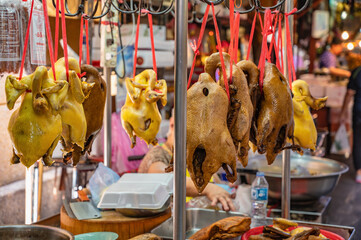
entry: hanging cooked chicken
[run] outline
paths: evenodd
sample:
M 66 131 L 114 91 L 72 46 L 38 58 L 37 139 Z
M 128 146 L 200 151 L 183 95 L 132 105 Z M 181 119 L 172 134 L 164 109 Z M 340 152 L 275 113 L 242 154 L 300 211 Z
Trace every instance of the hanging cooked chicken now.
M 310 94 L 308 83 L 302 80 L 297 80 L 292 83 L 292 91 L 294 95 L 293 99 L 294 117 L 295 124 L 294 131 L 294 136 L 295 144 L 297 144 L 304 148 L 308 148 L 312 150 L 315 150 L 317 138 L 317 131 L 310 111 L 310 107 L 315 110 L 318 110 L 324 107 L 326 103 L 328 97 L 316 99 Z
M 74 145 L 74 150 L 72 156 L 73 165 L 75 165 L 79 162 L 80 156 L 85 154 L 86 152 L 90 153 L 91 151 L 92 144 L 96 136 L 100 132 L 103 123 L 104 109 L 106 98 L 106 84 L 97 69 L 93 66 L 85 64 L 81 66 L 81 72 L 85 74 L 85 82 L 89 84 L 95 83 L 88 97 L 84 100 L 83 105 L 87 126 L 84 149 L 82 150 L 78 145 Z
M 68 83 L 65 81 L 59 81 L 56 83 L 48 77 L 48 72 L 46 68 L 41 66 L 37 68 L 33 74 L 24 77 L 19 81 L 17 77 L 12 76 L 8 76 L 6 80 L 5 87 L 8 109 L 13 109 L 15 103 L 19 96 L 24 94 L 21 105 L 12 115 L 9 122 L 8 129 L 11 138 L 14 145 L 14 153 L 11 163 L 18 163 L 19 161 L 28 167 L 35 163 L 38 159 L 42 159 L 44 163 L 49 166 L 53 163 L 52 157 L 52 153 L 60 138 L 62 130 L 61 116 L 54 110 L 53 106 L 61 106 L 61 103 L 64 102 L 68 89 Z
M 293 119 L 293 111 L 291 91 L 286 80 L 274 64 L 266 63 L 265 68 L 265 74 L 263 82 L 263 91 L 256 116 L 256 142 L 252 143 L 257 146 L 258 152 L 262 154 L 266 153 L 268 164 L 272 164 L 275 158 L 284 148 L 287 138 L 293 139 L 294 122 Z
M 131 140 L 131 147 L 133 148 L 136 143 L 136 135 L 146 141 L 146 143 L 155 145 L 159 142 L 156 138 L 157 133 L 158 133 L 161 121 L 161 116 L 156 101 L 161 100 L 162 105 L 165 106 L 167 102 L 167 86 L 165 80 L 156 80 L 156 73 L 152 70 L 148 69 L 139 74 L 133 79 L 128 78 L 125 80 L 127 91 L 127 95 L 125 104 L 121 110 L 121 116 L 123 128 L 125 129 Z
M 69 156 L 72 154 L 75 144 L 83 150 L 87 131 L 87 124 L 82 103 L 89 95 L 95 83 L 91 83 L 81 82 L 81 81 L 77 74 L 80 74 L 80 68 L 78 62 L 73 58 L 68 58 L 69 66 L 69 70 L 68 74 L 69 78 L 69 90 L 66 96 L 64 103 L 59 110 L 61 117 L 63 127 L 62 136 L 62 141 L 65 153 L 64 158 L 65 161 L 69 160 Z M 59 81 L 66 80 L 67 78 L 65 63 L 65 59 L 61 57 L 55 64 L 55 68 L 56 80 Z M 49 71 L 49 76 L 53 78 L 53 73 L 51 68 Z
M 214 81 L 210 75 L 206 73 L 202 73 L 199 78 L 200 79 L 187 90 L 187 167 L 193 181 L 199 192 L 203 191 L 214 173 L 221 167 L 226 171 L 228 180 L 232 182 L 236 181 L 236 153 L 232 138 L 227 126 L 227 116 L 229 101 L 226 92 Z M 229 170 L 230 166 L 231 172 Z
M 232 65 L 232 81 L 229 87 L 231 100 L 231 104 L 229 106 L 227 120 L 227 124 L 233 140 L 237 153 L 237 155 L 243 166 L 247 166 L 248 162 L 249 138 L 250 129 L 253 115 L 253 108 L 249 93 L 247 80 L 243 72 L 236 65 Z M 209 73 L 211 77 L 215 78 L 216 69 L 220 69 L 221 75 L 220 73 L 221 78 L 219 82 L 222 87 L 225 88 L 222 71 L 220 57 L 219 53 L 215 53 L 208 57 L 205 64 L 205 72 Z M 231 62 L 229 54 L 223 52 L 223 56 L 227 78 L 229 78 L 231 69 L 230 68 Z
M 256 127 L 255 129 L 256 121 L 256 114 L 258 110 L 258 104 L 261 98 L 261 93 L 259 85 L 259 71 L 257 67 L 252 61 L 248 60 L 243 60 L 239 62 L 238 61 L 237 65 L 243 72 L 246 76 L 248 84 L 249 93 L 253 107 L 253 114 L 251 127 L 250 132 L 250 141 L 252 142 L 256 142 Z

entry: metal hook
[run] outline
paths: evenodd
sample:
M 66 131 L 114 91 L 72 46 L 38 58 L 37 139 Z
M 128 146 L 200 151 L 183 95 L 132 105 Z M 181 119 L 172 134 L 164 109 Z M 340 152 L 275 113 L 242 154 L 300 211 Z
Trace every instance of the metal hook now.
M 235 8 L 234 7 L 234 12 L 236 13 L 245 14 L 251 12 L 255 9 L 255 6 L 252 2 L 252 0 L 249 1 L 250 3 L 251 8 L 249 9 L 244 10 L 242 11 L 243 10 L 238 10 Z M 227 8 L 230 8 L 229 4 L 229 0 L 224 2 L 226 3 L 225 4 Z
M 134 3 L 133 8 L 135 7 L 134 11 L 133 9 L 132 11 L 129 6 L 126 2 L 125 0 L 122 4 L 124 7 L 125 5 L 125 10 L 118 7 L 117 4 L 116 4 L 112 1 L 111 0 L 111 5 L 118 11 L 122 13 L 128 14 L 132 14 L 137 12 L 138 10 L 139 12 L 139 9 Z
M 200 0 L 208 4 L 209 5 L 211 5 L 213 3 L 214 6 L 217 5 L 221 4 L 224 0 L 214 0 L 216 1 L 208 0 Z

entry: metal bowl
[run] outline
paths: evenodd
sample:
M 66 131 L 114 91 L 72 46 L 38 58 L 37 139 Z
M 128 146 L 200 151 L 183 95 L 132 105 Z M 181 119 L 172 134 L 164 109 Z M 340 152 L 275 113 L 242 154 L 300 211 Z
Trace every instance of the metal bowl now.
M 291 200 L 296 201 L 309 201 L 316 200 L 320 197 L 331 193 L 336 186 L 341 175 L 349 170 L 347 165 L 330 159 L 308 156 L 303 156 L 292 154 L 291 157 Z M 272 165 L 268 165 L 266 159 L 262 154 L 250 159 L 249 160 L 248 166 L 240 172 L 246 172 L 246 179 L 248 183 L 252 183 L 255 178 L 256 171 L 263 171 L 268 182 L 269 186 L 269 197 L 277 199 L 281 199 L 282 195 L 281 185 L 282 183 L 281 173 L 282 169 L 282 157 L 278 156 Z
M 40 225 L 5 225 L 0 227 L 0 239 L 3 240 L 50 240 L 48 239 L 55 240 L 73 240 L 74 238 L 72 234 L 65 230 L 59 228 Z

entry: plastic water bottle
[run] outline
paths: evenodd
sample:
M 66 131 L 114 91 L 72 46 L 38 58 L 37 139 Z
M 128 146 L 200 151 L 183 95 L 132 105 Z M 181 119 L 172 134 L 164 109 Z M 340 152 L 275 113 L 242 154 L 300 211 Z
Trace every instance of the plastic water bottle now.
M 251 186 L 251 191 L 252 213 L 252 218 L 256 220 L 258 219 L 260 220 L 265 218 L 266 216 L 267 209 L 268 195 L 268 190 L 269 186 L 268 183 L 265 178 L 263 172 L 257 172 L 256 177 Z

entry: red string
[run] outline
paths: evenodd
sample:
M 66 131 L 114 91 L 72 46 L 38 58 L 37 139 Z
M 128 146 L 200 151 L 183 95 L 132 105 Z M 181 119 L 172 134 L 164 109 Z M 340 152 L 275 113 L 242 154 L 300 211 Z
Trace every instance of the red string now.
M 249 60 L 250 50 L 251 50 L 254 34 L 255 28 L 255 24 L 257 20 L 257 13 L 255 13 L 254 16 L 251 29 L 249 41 L 248 47 L 246 60 Z
M 287 60 L 288 66 L 288 75 L 290 87 L 291 88 L 293 80 L 296 80 L 295 68 L 294 67 L 293 58 L 292 45 L 290 32 L 289 23 L 289 18 L 287 18 L 298 10 L 295 7 L 293 10 L 288 13 L 285 13 L 286 40 L 287 57 L 288 61 Z
M 279 20 L 278 27 L 279 25 L 278 36 L 278 50 L 279 50 L 281 55 L 280 58 L 280 68 L 279 68 L 283 74 L 284 72 L 284 68 L 283 51 L 282 30 L 282 26 L 281 22 L 282 20 L 282 16 L 280 13 L 279 17 L 278 22 Z
M 134 50 L 133 71 L 133 78 L 135 78 L 136 71 L 137 57 L 138 46 L 139 34 L 140 17 L 141 13 L 138 14 L 137 25 L 136 34 L 135 39 Z
M 86 62 L 89 66 L 90 64 L 90 57 L 89 42 L 89 26 L 88 22 L 89 23 L 87 19 L 85 19 L 85 24 L 86 40 L 86 48 L 87 56 L 86 60 L 87 58 Z
M 148 13 L 148 20 L 150 33 L 151 43 L 152 56 L 153 64 L 153 69 L 156 74 L 156 79 L 158 79 L 157 76 L 157 69 L 156 62 L 155 49 L 154 44 L 153 27 L 152 16 L 153 15 L 149 14 L 149 11 L 145 11 Z M 145 12 L 144 10 L 143 12 Z
M 223 53 L 221 44 L 220 35 L 216 18 L 215 14 L 214 5 L 212 2 L 211 7 L 212 5 L 212 10 L 214 25 L 216 34 L 216 38 L 217 42 L 218 50 L 220 54 L 221 65 L 223 76 L 225 86 L 228 98 L 230 101 L 230 96 L 229 92 L 228 81 L 226 72 L 225 67 L 223 56 Z
M 235 42 L 234 40 L 233 61 L 236 63 L 238 60 L 238 49 L 239 35 L 240 19 L 240 15 L 237 11 L 235 21 L 235 25 L 236 27 L 234 29 L 234 36 Z
M 54 46 L 55 44 L 54 49 L 54 60 L 57 60 L 58 49 L 59 29 L 59 0 L 56 0 L 56 10 L 55 27 L 55 33 Z
M 192 77 L 196 61 L 196 58 L 199 54 L 199 49 L 202 42 L 203 37 L 207 21 L 208 17 L 209 9 L 210 9 L 210 5 L 207 5 L 203 18 L 198 40 L 197 44 L 195 41 L 192 43 L 189 44 L 194 52 L 194 57 L 191 69 L 190 70 L 188 82 L 187 87 L 187 89 L 189 89 L 191 82 Z
M 84 24 L 83 19 L 83 15 L 81 15 L 80 31 L 79 42 L 79 66 L 81 66 L 82 58 L 82 54 L 83 38 L 83 26 Z
M 69 68 L 68 57 L 67 40 L 66 29 L 65 14 L 65 10 L 64 1 L 66 0 L 61 0 L 61 4 L 62 28 L 63 46 L 64 51 L 64 55 L 66 71 L 67 81 L 69 78 Z
M 187 88 L 188 90 L 191 85 L 193 73 L 196 62 L 196 59 L 199 54 L 199 49 L 201 45 L 204 33 L 204 31 L 206 28 L 206 27 L 208 16 L 210 5 L 207 4 L 206 10 L 204 13 L 201 29 L 199 33 L 198 42 L 193 41 L 193 43 L 190 43 L 191 48 L 193 49 L 194 55 L 192 66 L 190 71 L 189 74 Z
M 271 11 L 270 9 L 266 9 L 264 16 L 264 21 L 263 36 L 262 45 L 261 54 L 258 67 L 260 71 L 260 76 L 259 83 L 261 92 L 262 92 L 263 82 L 265 67 L 266 58 L 267 58 L 269 62 L 270 60 L 268 57 L 267 37 L 270 32 L 271 21 L 272 21 Z
M 271 58 L 271 54 L 274 46 L 275 44 L 275 34 L 278 21 L 277 22 L 278 11 L 274 11 L 275 15 L 272 15 L 271 26 L 271 34 L 272 36 L 270 46 L 268 53 L 268 57 L 269 59 Z M 273 27 L 272 24 L 273 20 L 274 22 Z M 277 60 L 276 61 L 277 63 Z
M 25 39 L 23 52 L 22 57 L 21 65 L 20 69 L 19 80 L 21 80 L 23 72 L 23 70 L 27 48 L 29 39 L 29 35 L 31 23 L 33 12 L 34 0 L 32 0 L 30 14 L 28 23 L 26 33 Z
M 229 7 L 230 13 L 230 34 L 231 32 L 230 41 L 229 49 L 230 61 L 230 78 L 229 80 L 231 84 L 232 82 L 232 75 L 233 69 L 232 71 L 233 66 L 232 59 L 233 61 L 232 55 L 233 57 L 234 45 L 234 34 L 235 36 L 234 30 L 235 26 L 233 26 L 234 22 L 234 0 L 229 0 L 230 9 Z
M 50 25 L 47 10 L 47 1 L 43 0 L 45 1 L 42 1 L 43 5 L 44 18 L 45 22 L 45 26 L 47 38 L 48 44 L 49 54 L 51 63 L 51 67 L 53 72 L 54 80 L 56 81 L 55 65 L 54 60 L 53 53 L 53 47 L 52 42 L 50 29 Z

